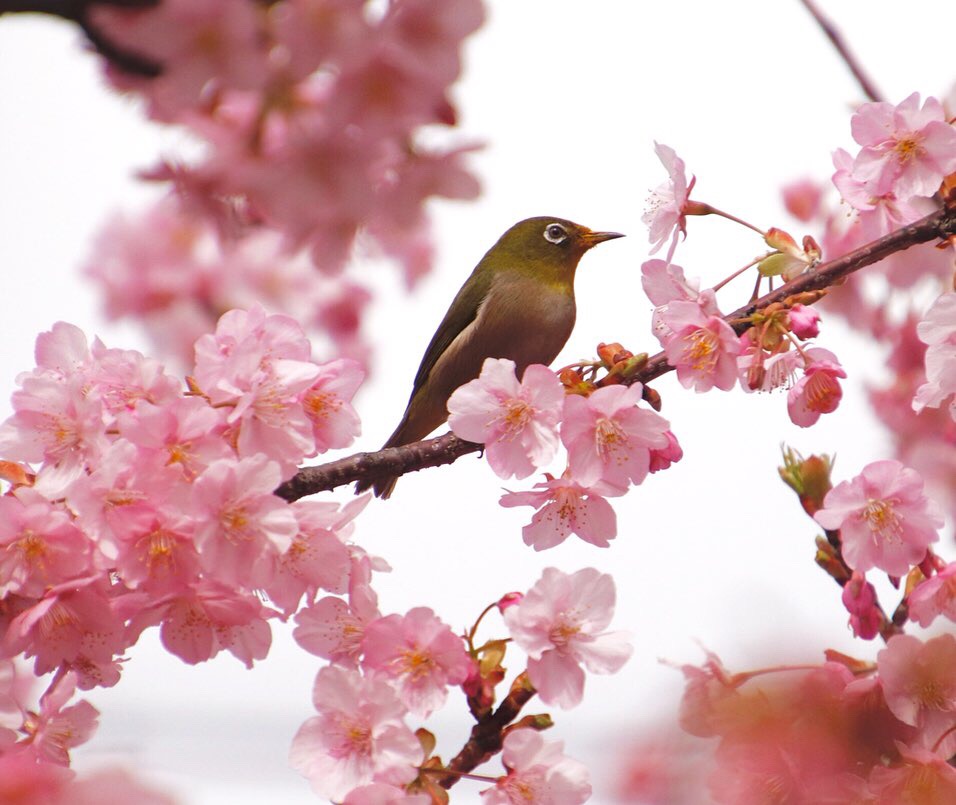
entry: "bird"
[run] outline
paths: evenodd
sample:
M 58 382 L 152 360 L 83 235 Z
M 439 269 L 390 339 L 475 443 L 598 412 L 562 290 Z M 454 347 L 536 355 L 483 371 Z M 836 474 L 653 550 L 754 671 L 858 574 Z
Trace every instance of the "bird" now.
M 478 377 L 486 358 L 505 358 L 514 361 L 519 379 L 530 364 L 551 364 L 569 338 L 575 321 L 574 277 L 581 256 L 599 243 L 624 236 L 620 232 L 594 231 L 563 218 L 540 216 L 521 220 L 506 231 L 482 258 L 458 292 L 432 338 L 421 361 L 403 418 L 382 449 L 422 440 L 448 418 L 447 400 L 457 388 Z M 376 496 L 384 499 L 392 495 L 397 475 L 360 480 L 356 486 L 356 495 L 372 487 Z

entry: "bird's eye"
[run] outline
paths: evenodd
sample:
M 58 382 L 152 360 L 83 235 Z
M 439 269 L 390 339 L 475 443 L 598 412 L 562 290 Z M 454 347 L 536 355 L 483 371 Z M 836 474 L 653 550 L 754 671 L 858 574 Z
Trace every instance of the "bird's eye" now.
M 552 223 L 547 226 L 544 231 L 544 238 L 550 242 L 555 244 L 559 244 L 568 238 L 568 232 L 564 227 L 556 223 Z

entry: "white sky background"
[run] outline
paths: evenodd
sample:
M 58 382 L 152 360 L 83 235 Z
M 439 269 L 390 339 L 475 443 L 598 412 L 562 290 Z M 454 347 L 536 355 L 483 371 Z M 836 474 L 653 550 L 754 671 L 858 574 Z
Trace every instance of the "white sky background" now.
M 778 225 L 805 234 L 783 214 L 778 186 L 801 175 L 830 176 L 832 149 L 851 146 L 848 110 L 863 98 L 858 87 L 797 0 L 742 0 L 657 3 L 555 0 L 491 1 L 489 22 L 467 45 L 465 78 L 457 87 L 462 136 L 488 142 L 473 162 L 486 190 L 477 203 L 434 205 L 439 265 L 414 297 L 401 296 L 395 272 L 369 266 L 383 292 L 367 323 L 378 348 L 375 376 L 356 399 L 366 430 L 356 449 L 376 449 L 401 415 L 421 353 L 456 290 L 486 249 L 513 222 L 532 215 L 553 215 L 630 235 L 587 254 L 577 275 L 577 327 L 556 365 L 593 355 L 596 342 L 619 340 L 634 351 L 656 351 L 638 270 L 649 249 L 640 218 L 648 191 L 666 178 L 653 153 L 653 139 L 672 145 L 698 179 L 694 196 L 763 226 Z M 655 382 L 686 459 L 615 502 L 620 535 L 607 551 L 574 539 L 540 555 L 523 545 L 519 532 L 532 510 L 499 508 L 500 480 L 476 457 L 402 479 L 390 502 L 374 501 L 359 520 L 356 541 L 391 562 L 395 573 L 376 578 L 383 613 L 427 604 L 456 629 L 471 621 L 486 604 L 509 590 L 527 590 L 549 564 L 569 572 L 589 565 L 614 574 L 620 592 L 615 627 L 632 631 L 636 654 L 620 674 L 588 679 L 584 704 L 568 713 L 552 709 L 557 724 L 548 737 L 565 740 L 567 753 L 590 763 L 598 803 L 622 737 L 677 707 L 681 675 L 657 661 L 698 662 L 700 640 L 737 670 L 767 659 L 818 659 L 826 646 L 871 658 L 877 647 L 853 642 L 836 585 L 812 564 L 814 528 L 775 474 L 782 440 L 803 451 L 838 451 L 837 476 L 847 477 L 885 453 L 885 439 L 858 393 L 874 356 L 825 318 L 819 343 L 840 355 L 851 377 L 843 407 L 810 430 L 797 429 L 787 419 L 784 395 L 684 392 L 672 375 Z M 89 254 L 91 237 L 112 211 L 144 203 L 150 196 L 131 174 L 184 144 L 180 133 L 157 130 L 101 85 L 96 58 L 80 52 L 74 28 L 38 18 L 0 18 L 0 335 L 0 416 L 7 416 L 16 373 L 31 367 L 34 335 L 62 318 L 116 347 L 148 348 L 133 324 L 104 323 L 95 290 L 77 271 Z M 120 760 L 170 787 L 189 803 L 315 802 L 306 784 L 285 765 L 288 742 L 312 711 L 309 690 L 320 660 L 299 650 L 278 624 L 270 657 L 249 673 L 228 654 L 194 668 L 163 652 L 152 632 L 133 648 L 120 685 L 87 696 L 102 711 L 99 733 L 74 756 L 80 770 Z M 951 43 L 954 8 L 948 0 L 823 1 L 886 96 L 896 102 L 915 90 L 941 96 L 954 79 Z M 757 237 L 723 220 L 694 218 L 675 260 L 710 286 L 763 250 Z M 459 693 L 443 713 L 428 722 L 446 759 L 458 751 L 470 725 Z M 751 278 L 720 292 L 721 306 L 729 311 L 747 299 Z M 479 785 L 465 782 L 454 790 L 454 802 L 476 802 Z M 491 616 L 483 634 L 505 635 L 498 618 Z

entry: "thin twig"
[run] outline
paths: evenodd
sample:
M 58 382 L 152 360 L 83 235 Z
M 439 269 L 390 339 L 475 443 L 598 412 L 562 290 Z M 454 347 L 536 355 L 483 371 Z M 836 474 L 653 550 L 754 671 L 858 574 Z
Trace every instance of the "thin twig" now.
M 451 463 L 463 456 L 480 450 L 481 446 L 448 434 L 436 438 L 373 452 L 364 452 L 322 465 L 302 469 L 291 479 L 276 490 L 276 494 L 289 501 L 344 485 L 357 480 L 396 476 L 430 467 Z M 771 292 L 723 317 L 740 335 L 751 327 L 750 318 L 755 311 L 799 293 L 823 289 L 835 284 L 851 274 L 892 254 L 935 239 L 946 239 L 956 235 L 956 211 L 940 210 L 832 261 L 821 264 Z M 643 367 L 627 380 L 628 384 L 649 382 L 672 370 L 664 353 L 660 352 L 649 359 Z
M 812 0 L 800 0 L 836 49 L 838 53 L 850 70 L 868 99 L 875 102 L 884 100 L 882 93 L 878 90 L 872 80 L 866 73 L 857 59 L 850 51 L 839 30 L 825 17 Z

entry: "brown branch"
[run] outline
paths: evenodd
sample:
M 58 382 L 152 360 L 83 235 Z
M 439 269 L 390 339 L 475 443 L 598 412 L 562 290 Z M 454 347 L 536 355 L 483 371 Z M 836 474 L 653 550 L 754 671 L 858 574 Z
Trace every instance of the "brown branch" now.
M 453 462 L 462 456 L 480 450 L 482 446 L 464 441 L 449 433 L 437 438 L 373 452 L 361 453 L 326 464 L 302 469 L 291 479 L 277 489 L 276 494 L 290 501 L 359 480 L 393 476 Z M 956 210 L 940 210 L 836 259 L 821 264 L 775 290 L 725 316 L 739 335 L 752 326 L 747 319 L 756 311 L 795 294 L 827 288 L 839 282 L 851 274 L 890 255 L 916 245 L 939 239 L 945 240 L 956 235 Z M 672 370 L 661 351 L 649 359 L 627 382 L 631 384 L 638 382 L 647 383 Z
M 884 100 L 882 95 L 856 58 L 850 51 L 840 31 L 820 11 L 813 0 L 800 0 L 826 35 L 850 70 L 868 99 L 875 102 Z
M 472 729 L 469 740 L 462 749 L 446 766 L 450 773 L 439 779 L 439 785 L 447 789 L 457 782 L 461 773 L 468 773 L 501 751 L 506 727 L 516 719 L 522 708 L 536 693 L 525 672 L 516 677 L 507 696 L 496 710 L 483 716 Z
M 163 66 L 148 57 L 122 48 L 103 35 L 89 20 L 90 7 L 97 4 L 134 9 L 156 6 L 160 0 L 0 0 L 0 16 L 6 13 L 39 13 L 57 17 L 76 23 L 83 30 L 94 49 L 123 72 L 148 78 L 154 78 L 161 74 Z
M 303 468 L 292 478 L 276 490 L 277 495 L 291 502 L 307 495 L 329 490 L 358 480 L 401 475 L 410 472 L 454 462 L 459 457 L 482 449 L 482 445 L 462 440 L 450 432 L 440 437 L 376 451 L 360 453 L 319 466 Z

